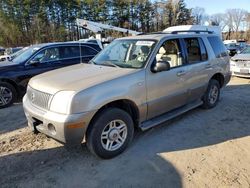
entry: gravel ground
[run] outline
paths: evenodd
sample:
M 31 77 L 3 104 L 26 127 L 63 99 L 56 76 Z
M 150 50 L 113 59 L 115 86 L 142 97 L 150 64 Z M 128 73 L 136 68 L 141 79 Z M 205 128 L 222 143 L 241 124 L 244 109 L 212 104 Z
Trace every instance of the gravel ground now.
M 250 88 L 250 79 L 233 78 L 228 86 L 223 89 L 220 102 L 216 108 L 209 110 L 195 109 L 171 121 L 145 132 L 137 132 L 133 142 L 125 153 L 111 160 L 101 160 L 91 155 L 85 145 L 73 148 L 67 148 L 42 134 L 33 135 L 27 127 L 21 103 L 0 111 L 0 187 L 108 187 L 204 187 L 250 187 Z

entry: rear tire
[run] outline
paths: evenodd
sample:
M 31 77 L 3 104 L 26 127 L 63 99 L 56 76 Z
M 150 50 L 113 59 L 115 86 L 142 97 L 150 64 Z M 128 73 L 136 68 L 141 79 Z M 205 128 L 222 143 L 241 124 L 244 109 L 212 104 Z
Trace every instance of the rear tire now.
M 16 90 L 11 84 L 4 82 L 0 82 L 0 109 L 3 108 L 5 108 L 11 105 L 15 102 L 17 98 L 17 94 Z
M 96 117 L 94 121 L 90 126 L 87 132 L 86 139 L 88 149 L 95 155 L 101 158 L 108 159 L 112 158 L 122 153 L 132 141 L 134 132 L 134 124 L 132 119 L 130 115 L 126 111 L 116 108 L 109 108 L 104 110 Z
M 209 109 L 212 108 L 216 106 L 219 100 L 220 94 L 220 85 L 218 81 L 214 79 L 211 79 L 209 83 L 205 94 L 202 100 L 203 100 L 203 105 L 201 106 L 205 109 Z

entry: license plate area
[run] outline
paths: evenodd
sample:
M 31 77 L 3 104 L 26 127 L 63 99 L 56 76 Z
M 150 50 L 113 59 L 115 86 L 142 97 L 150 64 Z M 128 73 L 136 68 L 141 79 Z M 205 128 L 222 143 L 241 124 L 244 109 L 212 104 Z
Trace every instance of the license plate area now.
M 240 69 L 240 73 L 249 74 L 249 69 Z
M 43 124 L 43 122 L 33 117 L 32 120 L 33 120 L 32 123 L 33 121 L 32 126 L 33 132 L 38 133 L 38 131 L 36 127 Z

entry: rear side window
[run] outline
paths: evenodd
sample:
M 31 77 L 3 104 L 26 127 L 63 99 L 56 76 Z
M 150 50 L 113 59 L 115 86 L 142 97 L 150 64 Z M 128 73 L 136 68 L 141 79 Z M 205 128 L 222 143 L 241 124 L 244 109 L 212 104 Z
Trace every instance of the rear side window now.
M 82 54 L 80 55 L 85 56 L 95 56 L 98 52 L 95 50 L 87 46 L 82 46 L 81 48 L 81 52 Z
M 219 37 L 215 36 L 211 37 L 208 37 L 208 40 L 211 46 L 212 47 L 215 54 L 216 58 L 223 57 L 227 56 L 227 54 L 228 56 L 227 51 L 224 45 Z
M 202 40 L 198 38 L 185 38 L 184 40 L 186 45 L 187 51 L 188 61 L 190 64 L 199 62 L 208 60 L 207 59 L 207 53 L 204 44 Z
M 62 59 L 69 58 L 73 58 L 80 57 L 80 53 L 79 46 L 67 46 L 63 47 L 60 47 L 61 53 L 61 57 Z

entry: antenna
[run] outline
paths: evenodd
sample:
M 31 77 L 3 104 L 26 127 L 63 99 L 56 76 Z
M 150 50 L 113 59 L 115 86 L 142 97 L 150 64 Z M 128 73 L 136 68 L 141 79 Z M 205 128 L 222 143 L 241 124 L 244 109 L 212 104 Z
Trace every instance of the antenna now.
M 79 25 L 77 25 L 78 33 L 78 38 L 79 46 L 79 50 L 80 54 L 79 52 L 80 56 L 80 63 L 82 63 L 82 58 L 81 47 L 80 36 L 81 38 L 80 32 Z

